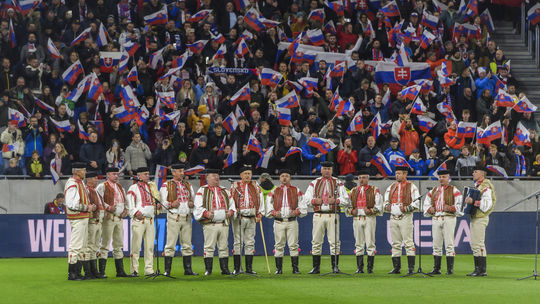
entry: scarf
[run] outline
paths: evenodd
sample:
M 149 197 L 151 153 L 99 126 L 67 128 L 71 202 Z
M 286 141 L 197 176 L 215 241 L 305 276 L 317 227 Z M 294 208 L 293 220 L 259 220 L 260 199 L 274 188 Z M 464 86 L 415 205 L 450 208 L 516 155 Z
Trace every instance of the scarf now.
M 515 176 L 525 176 L 526 174 L 526 166 L 525 157 L 522 155 L 516 155 L 516 165 Z

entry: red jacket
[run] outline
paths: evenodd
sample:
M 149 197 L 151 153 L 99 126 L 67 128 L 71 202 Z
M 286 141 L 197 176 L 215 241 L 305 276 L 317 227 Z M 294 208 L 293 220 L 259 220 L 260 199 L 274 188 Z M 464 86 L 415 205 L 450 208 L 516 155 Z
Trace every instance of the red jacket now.
M 352 152 L 348 154 L 343 150 L 339 150 L 341 151 L 338 151 L 337 160 L 340 170 L 340 175 L 346 175 L 350 173 L 353 174 L 355 173 L 356 169 L 355 165 L 358 161 L 357 151 L 356 150 L 352 150 Z
M 418 149 L 419 145 L 419 136 L 417 132 L 413 129 L 407 131 L 405 127 L 406 125 L 405 119 L 401 124 L 399 131 L 400 138 L 401 148 L 404 152 L 406 156 L 410 156 L 412 153 L 413 149 Z

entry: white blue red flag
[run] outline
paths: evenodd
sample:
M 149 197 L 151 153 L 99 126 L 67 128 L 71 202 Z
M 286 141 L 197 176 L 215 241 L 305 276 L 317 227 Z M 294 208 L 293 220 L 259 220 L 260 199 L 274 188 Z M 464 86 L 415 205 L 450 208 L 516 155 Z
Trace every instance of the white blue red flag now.
M 260 167 L 264 168 L 268 168 L 269 161 L 272 155 L 273 150 L 274 146 L 271 146 L 265 150 L 263 155 L 259 160 L 256 167 L 258 168 Z
M 513 108 L 516 112 L 523 113 L 527 113 L 534 112 L 537 110 L 537 106 L 536 106 L 530 102 L 528 98 L 525 96 L 523 96 L 515 105 Z
M 88 27 L 72 41 L 71 45 L 72 47 L 84 41 L 90 37 L 90 33 L 91 29 L 92 28 Z
M 51 176 L 53 183 L 53 185 L 56 185 L 60 177 L 56 170 L 56 158 L 53 157 L 50 162 L 50 170 Z
M 417 118 L 419 123 L 419 127 L 422 132 L 427 133 L 435 126 L 437 122 L 427 116 L 419 115 Z
M 232 134 L 237 127 L 238 126 L 238 122 L 233 112 L 231 112 L 223 121 L 223 123 L 222 123 L 225 130 L 230 134 Z
M 250 99 L 250 85 L 248 81 L 239 91 L 238 91 L 230 98 L 230 102 L 231 106 L 234 106 L 239 101 L 247 100 L 248 102 Z
M 370 163 L 376 167 L 381 174 L 385 177 L 392 174 L 392 169 L 388 162 L 384 156 L 384 155 L 379 152 L 378 153 L 374 155 L 372 159 L 371 158 Z
M 162 9 L 154 13 L 144 16 L 143 18 L 147 25 L 158 25 L 162 24 L 164 25 L 168 23 L 167 7 L 163 5 Z
M 275 103 L 277 107 L 286 108 L 290 108 L 288 109 L 294 108 L 299 106 L 299 99 L 297 95 L 295 90 L 294 90 L 285 96 L 277 100 L 276 101 Z
M 476 133 L 476 123 L 470 122 L 459 122 L 457 128 L 457 137 L 474 138 L 474 137 Z
M 73 85 L 79 76 L 79 75 L 84 74 L 84 70 L 82 65 L 80 61 L 78 60 L 65 70 L 61 77 L 70 85 Z
M 263 150 L 259 142 L 252 133 L 248 141 L 248 150 L 258 153 L 262 158 L 263 155 Z
M 26 117 L 20 112 L 14 109 L 10 108 L 8 108 L 8 114 L 10 122 L 16 122 L 18 127 L 20 128 L 26 126 Z
M 312 20 L 322 24 L 324 23 L 325 16 L 324 9 L 313 9 L 308 16 L 308 20 Z
M 50 117 L 49 118 L 51 121 L 55 126 L 60 133 L 69 132 L 70 132 L 70 124 L 69 120 L 56 121 Z
M 115 66 L 117 66 L 120 61 L 122 54 L 121 52 L 100 52 L 100 57 L 99 61 L 100 67 L 100 71 L 103 73 L 109 73 L 113 72 Z
M 513 140 L 516 145 L 525 146 L 532 146 L 532 144 L 529 130 L 520 122 L 518 122 Z
M 211 9 L 203 9 L 205 10 L 201 10 L 196 13 L 186 20 L 189 22 L 197 22 L 208 17 L 212 11 Z
M 49 52 L 53 58 L 57 59 L 61 58 L 61 54 L 60 53 L 54 44 L 51 38 L 49 38 L 47 44 L 47 48 Z
M 283 77 L 284 76 L 280 73 L 272 69 L 268 68 L 263 68 L 260 75 L 260 80 L 262 85 L 266 85 L 272 87 L 270 88 L 275 88 L 279 83 Z
M 529 9 L 527 15 L 527 20 L 529 20 L 533 26 L 539 23 L 540 21 L 540 3 L 537 3 Z
M 99 48 L 108 44 L 108 33 L 103 23 L 100 23 L 98 34 L 96 41 L 96 42 Z
M 336 147 L 336 144 L 333 143 L 332 140 L 315 137 L 311 137 L 307 144 L 312 147 L 316 148 L 322 155 L 326 154 Z
M 160 189 L 166 180 L 167 176 L 167 168 L 168 167 L 157 164 L 159 165 L 156 165 L 155 175 L 154 182 L 157 186 L 159 191 Z
M 351 121 L 346 131 L 348 135 L 351 135 L 363 129 L 363 122 L 362 111 L 358 111 Z
M 500 122 L 501 121 L 497 121 L 491 124 L 492 125 L 487 126 L 485 130 L 479 127 L 477 129 L 477 142 L 481 144 L 488 145 L 490 145 L 492 141 L 497 139 L 502 138 L 502 128 Z

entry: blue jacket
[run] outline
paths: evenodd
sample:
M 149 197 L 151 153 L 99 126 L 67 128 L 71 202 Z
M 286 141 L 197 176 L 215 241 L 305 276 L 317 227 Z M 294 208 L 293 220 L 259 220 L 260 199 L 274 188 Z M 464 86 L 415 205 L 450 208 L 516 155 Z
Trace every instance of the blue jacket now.
M 392 150 L 392 148 L 390 146 L 383 154 L 388 162 L 392 169 L 392 171 L 395 175 L 395 166 L 391 163 L 390 162 L 390 157 L 393 155 L 397 155 L 401 156 L 406 159 L 406 157 L 403 151 L 399 148 L 396 150 Z
M 419 176 L 425 175 L 426 170 L 426 166 L 425 162 L 421 158 L 417 161 L 411 158 L 408 161 L 408 162 L 414 171 L 414 175 Z
M 439 163 L 437 159 L 427 159 L 425 162 L 425 169 L 427 172 L 427 174 L 425 175 L 432 176 L 433 176 L 434 171 L 437 169 L 440 164 Z M 432 168 L 430 169 L 429 170 L 429 166 L 432 162 L 434 164 Z
M 379 112 L 381 117 L 381 121 L 384 122 L 388 121 L 390 118 L 388 108 L 388 106 L 386 106 L 382 105 L 381 108 L 377 108 L 375 107 L 375 103 L 373 103 L 370 107 L 370 111 L 372 115 L 376 115 L 378 111 Z M 366 123 L 368 122 L 364 122 L 364 126 Z
M 41 133 L 37 132 L 39 131 L 35 129 L 32 129 L 27 135 L 24 141 L 25 145 L 24 157 L 31 157 L 34 150 L 38 151 L 40 156 L 43 157 L 43 143 Z
M 312 147 L 307 144 L 307 143 L 302 146 L 302 164 L 301 171 L 302 175 L 312 175 L 312 169 L 316 168 L 316 172 L 320 172 L 321 167 L 320 163 L 324 161 L 326 161 L 326 155 L 321 155 L 321 157 L 317 158 L 314 156 L 319 153 L 316 150 L 315 153 L 312 153 Z
M 495 91 L 494 93 L 496 83 L 496 79 L 492 78 L 484 77 L 486 78 L 482 79 L 479 78 L 475 80 L 475 83 L 477 91 L 477 96 L 479 99 L 485 89 L 489 89 L 491 92 L 492 96 L 495 96 Z

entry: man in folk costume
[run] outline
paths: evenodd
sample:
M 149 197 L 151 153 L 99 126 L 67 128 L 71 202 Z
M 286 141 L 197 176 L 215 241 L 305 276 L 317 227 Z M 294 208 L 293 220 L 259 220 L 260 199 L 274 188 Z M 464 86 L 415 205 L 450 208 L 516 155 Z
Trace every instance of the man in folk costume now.
M 473 201 L 470 197 L 465 198 L 465 203 L 473 205 L 477 208 L 475 213 L 471 215 L 470 225 L 471 235 L 471 239 L 470 243 L 474 258 L 475 266 L 475 270 L 467 276 L 487 276 L 486 267 L 486 256 L 487 254 L 485 246 L 485 231 L 489 222 L 489 216 L 495 207 L 496 199 L 494 187 L 490 181 L 486 179 L 487 169 L 481 166 L 476 166 L 473 172 L 473 179 L 475 183 L 475 187 L 481 192 L 481 199 L 477 201 Z
M 298 244 L 298 225 L 297 218 L 307 216 L 307 206 L 302 199 L 302 193 L 300 189 L 290 184 L 291 178 L 291 172 L 287 169 L 283 169 L 279 171 L 281 185 L 272 190 L 268 195 L 266 201 L 266 217 L 274 219 L 275 255 L 276 274 L 282 274 L 282 269 L 285 243 L 288 243 L 289 251 L 291 257 L 292 269 L 293 274 L 300 274 L 298 266 L 299 257 Z
M 237 211 L 236 217 L 232 219 L 232 223 L 234 238 L 234 270 L 233 274 L 238 274 L 241 270 L 241 251 L 243 246 L 245 255 L 246 273 L 255 274 L 252 269 L 253 255 L 255 252 L 255 237 L 256 225 L 261 219 L 264 212 L 264 200 L 262 192 L 256 181 L 252 181 L 252 170 L 251 166 L 242 166 L 240 170 L 241 181 L 234 182 L 231 186 L 230 193 L 234 201 L 235 207 Z
M 220 267 L 222 275 L 229 275 L 231 274 L 228 268 L 228 246 L 229 224 L 230 218 L 233 217 L 236 211 L 235 205 L 231 200 L 229 192 L 223 187 L 219 185 L 220 181 L 219 173 L 219 169 L 206 169 L 206 180 L 207 184 L 199 188 L 195 196 L 193 217 L 203 226 L 205 275 L 211 275 L 213 266 L 213 257 L 216 245 L 218 246 Z
M 172 262 L 175 253 L 177 241 L 180 238 L 181 249 L 183 258 L 184 275 L 199 275 L 192 271 L 191 260 L 193 253 L 191 240 L 192 236 L 191 212 L 194 206 L 194 201 L 195 194 L 192 187 L 187 180 L 184 180 L 184 172 L 185 166 L 182 164 L 174 164 L 171 168 L 173 179 L 163 183 L 160 190 L 161 200 L 167 207 L 169 211 L 167 215 L 167 241 L 164 252 L 165 258 L 165 275 L 169 276 L 171 272 Z
M 413 240 L 413 211 L 418 208 L 420 195 L 417 187 L 412 183 L 407 180 L 408 168 L 403 166 L 396 166 L 396 181 L 385 191 L 384 198 L 384 207 L 385 211 L 391 213 L 390 220 L 390 232 L 392 240 L 392 254 L 393 268 L 388 274 L 399 274 L 401 267 L 402 243 L 404 243 L 406 251 L 408 263 L 408 273 L 411 274 L 414 272 L 415 262 L 415 246 Z
M 154 197 L 158 197 L 159 193 L 157 187 L 153 182 L 149 182 L 149 171 L 147 167 L 142 167 L 137 169 L 137 174 L 138 182 L 129 187 L 127 195 L 128 208 L 130 216 L 132 219 L 131 262 L 131 268 L 132 276 L 137 277 L 139 268 L 139 260 L 141 245 L 144 238 L 144 272 L 146 276 L 154 274 L 153 261 L 153 256 L 155 236 L 155 231 L 154 220 L 155 214 Z M 161 209 L 160 204 L 156 208 Z
M 125 272 L 123 260 L 124 256 L 123 249 L 123 241 L 124 235 L 123 224 L 123 220 L 128 214 L 128 210 L 126 206 L 126 194 L 124 189 L 118 182 L 119 172 L 119 168 L 106 168 L 106 174 L 107 180 L 96 187 L 96 190 L 103 200 L 105 213 L 102 225 L 102 237 L 99 262 L 99 272 L 101 276 L 105 276 L 105 269 L 110 246 L 112 240 L 113 254 L 115 261 L 116 277 L 131 277 Z
M 88 235 L 88 224 L 90 213 L 96 210 L 96 206 L 90 204 L 86 187 L 83 181 L 86 174 L 86 163 L 75 163 L 72 165 L 73 175 L 66 183 L 64 191 L 67 217 L 70 222 L 71 230 L 70 242 L 68 252 L 68 280 L 82 280 L 85 278 L 81 276 L 81 270 L 85 257 Z
M 376 216 L 381 215 L 383 211 L 383 198 L 378 188 L 374 186 L 369 185 L 369 171 L 364 170 L 359 173 L 358 178 L 359 185 L 351 190 L 349 194 L 351 202 L 351 206 L 346 209 L 346 214 L 353 217 L 353 232 L 355 239 L 355 251 L 357 263 L 357 269 L 355 273 L 364 273 L 364 252 L 367 253 L 367 273 L 373 273 L 374 257 L 376 253 L 375 239 L 376 223 Z
M 102 199 L 96 191 L 95 188 L 98 182 L 97 173 L 93 172 L 88 172 L 86 175 L 86 183 L 90 204 L 95 205 L 97 210 L 91 213 L 90 214 L 88 229 L 88 238 L 87 249 L 84 264 L 85 272 L 85 276 L 89 278 L 107 278 L 100 274 L 97 269 L 97 257 L 99 252 L 102 230 L 102 223 L 104 216 L 104 209 Z
M 346 208 L 350 206 L 350 201 L 346 190 L 343 184 L 339 179 L 332 177 L 333 167 L 333 162 L 326 161 L 321 163 L 321 171 L 322 177 L 317 178 L 309 184 L 303 199 L 307 206 L 313 208 L 314 212 L 313 218 L 312 243 L 313 268 L 308 274 L 316 274 L 320 273 L 320 262 L 325 231 L 327 232 L 327 236 L 330 246 L 331 262 L 333 271 L 338 271 L 340 243 L 339 238 L 339 213 L 337 216 L 337 228 L 334 221 L 335 214 L 333 213 L 341 207 Z M 337 240 L 336 233 L 335 229 L 337 229 Z
M 434 269 L 428 274 L 441 274 L 441 265 L 443 249 L 443 240 L 446 252 L 447 270 L 446 274 L 453 275 L 454 258 L 455 254 L 454 247 L 454 243 L 456 220 L 456 216 L 461 216 L 462 194 L 457 188 L 449 184 L 450 180 L 450 172 L 447 170 L 439 170 L 437 173 L 440 185 L 428 192 L 423 204 L 424 215 L 433 217 L 432 222 L 433 249 L 434 263 Z

